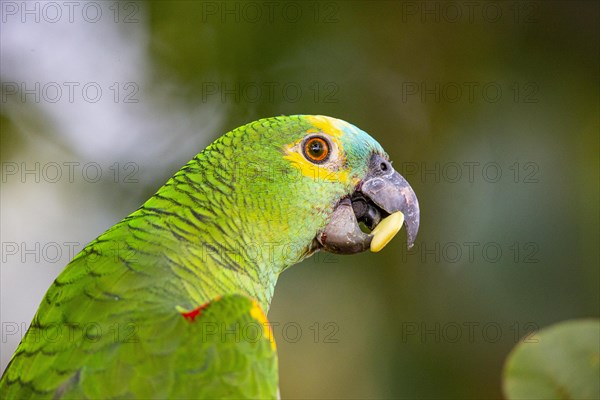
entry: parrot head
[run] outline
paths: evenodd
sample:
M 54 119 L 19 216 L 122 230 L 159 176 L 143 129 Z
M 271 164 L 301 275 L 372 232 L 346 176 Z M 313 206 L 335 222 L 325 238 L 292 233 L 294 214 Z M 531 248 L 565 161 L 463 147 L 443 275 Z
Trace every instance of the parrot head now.
M 419 228 L 419 206 L 416 195 L 409 184 L 392 166 L 387 155 L 379 143 L 369 135 L 353 125 L 341 120 L 325 116 L 297 115 L 262 119 L 232 131 L 235 135 L 220 138 L 226 144 L 233 140 L 237 154 L 228 155 L 238 170 L 233 179 L 241 198 L 238 202 L 239 208 L 254 215 L 258 214 L 263 218 L 252 218 L 258 228 L 253 235 L 257 239 L 266 232 L 270 233 L 262 240 L 280 240 L 297 246 L 301 250 L 296 252 L 289 248 L 290 265 L 320 249 L 339 254 L 351 254 L 370 250 L 376 252 L 382 249 L 404 225 L 406 230 L 408 247 L 412 247 Z M 239 216 L 243 221 L 249 218 Z

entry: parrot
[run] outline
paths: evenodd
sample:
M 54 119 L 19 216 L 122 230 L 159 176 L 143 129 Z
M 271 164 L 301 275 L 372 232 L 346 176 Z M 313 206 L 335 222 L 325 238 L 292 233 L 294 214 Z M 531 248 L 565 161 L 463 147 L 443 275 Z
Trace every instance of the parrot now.
M 320 250 L 342 255 L 382 250 L 404 225 L 409 249 L 413 244 L 419 228 L 420 211 L 416 194 L 403 176 L 395 170 L 382 146 L 366 132 L 343 120 L 320 115 L 292 115 L 259 119 L 222 135 L 181 168 L 143 205 L 84 247 L 54 280 L 0 380 L 1 399 L 45 398 L 62 399 L 168 398 L 173 399 L 280 398 L 276 343 L 267 316 L 278 277 L 286 269 Z

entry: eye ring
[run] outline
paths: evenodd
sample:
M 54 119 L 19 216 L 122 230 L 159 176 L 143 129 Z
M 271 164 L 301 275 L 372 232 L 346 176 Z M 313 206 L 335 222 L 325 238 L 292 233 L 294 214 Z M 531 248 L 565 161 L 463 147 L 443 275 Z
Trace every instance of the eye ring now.
M 320 136 L 312 136 L 307 138 L 306 139 L 302 147 L 304 157 L 308 160 L 316 164 L 321 164 L 327 161 L 330 155 L 330 145 L 328 141 L 324 138 Z

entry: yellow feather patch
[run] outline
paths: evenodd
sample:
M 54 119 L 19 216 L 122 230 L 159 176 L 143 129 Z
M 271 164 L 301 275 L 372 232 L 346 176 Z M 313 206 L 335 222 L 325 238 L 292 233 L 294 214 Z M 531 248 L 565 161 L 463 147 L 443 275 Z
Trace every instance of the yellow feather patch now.
M 286 154 L 284 158 L 290 161 L 294 167 L 298 169 L 302 175 L 306 176 L 315 180 L 322 180 L 354 185 L 358 183 L 358 178 L 350 178 L 349 171 L 342 168 L 346 160 L 345 155 L 340 139 L 344 132 L 342 128 L 343 124 L 348 124 L 343 121 L 328 117 L 322 116 L 307 116 L 308 121 L 316 128 L 310 128 L 305 132 L 308 134 L 321 132 L 328 136 L 334 147 L 330 149 L 332 157 L 331 161 L 321 165 L 314 164 L 306 159 L 301 153 L 301 147 L 303 138 L 285 148 Z
M 271 326 L 265 314 L 259 304 L 255 301 L 253 301 L 252 306 L 250 313 L 252 318 L 256 320 L 263 328 L 263 334 L 265 338 L 269 340 L 271 346 L 274 351 L 276 350 L 276 346 Z
M 333 171 L 327 168 L 312 163 L 307 160 L 300 154 L 288 148 L 288 154 L 283 157 L 290 161 L 294 167 L 296 167 L 301 173 L 303 175 L 316 180 L 337 181 L 344 183 L 348 183 L 349 179 L 348 171 L 342 169 L 338 171 Z
M 344 121 L 329 117 L 316 115 L 318 116 L 306 116 L 307 120 L 314 126 L 321 130 L 323 132 L 335 138 L 340 138 L 343 134 L 343 126 L 348 124 Z

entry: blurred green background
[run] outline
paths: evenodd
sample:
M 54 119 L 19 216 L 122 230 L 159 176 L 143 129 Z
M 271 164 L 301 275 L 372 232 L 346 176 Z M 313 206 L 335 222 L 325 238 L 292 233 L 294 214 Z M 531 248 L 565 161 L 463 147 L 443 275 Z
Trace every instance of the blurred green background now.
M 366 1 L 274 3 L 266 2 L 102 2 L 98 22 L 82 2 L 70 22 L 64 9 L 60 20 L 40 3 L 40 20 L 2 4 L 1 202 L 2 264 L 1 273 L 2 369 L 6 364 L 48 286 L 68 261 L 69 242 L 76 250 L 135 209 L 184 163 L 222 133 L 255 119 L 282 114 L 323 114 L 348 120 L 377 138 L 417 193 L 421 206 L 421 229 L 414 249 L 406 251 L 403 232 L 382 253 L 348 257 L 320 254 L 283 273 L 269 314 L 279 347 L 282 398 L 500 398 L 502 365 L 510 349 L 527 334 L 560 320 L 600 316 L 599 237 L 599 6 L 597 2 L 462 2 Z M 96 181 L 76 168 L 73 180 L 63 162 L 97 163 L 104 174 Z M 102 98 L 95 103 L 79 89 L 91 81 L 102 87 Z M 66 82 L 77 82 L 72 102 L 68 100 Z M 55 183 L 52 163 L 60 165 L 62 176 Z M 64 90 L 59 101 L 53 94 L 53 81 Z M 24 167 L 35 172 L 22 176 Z

